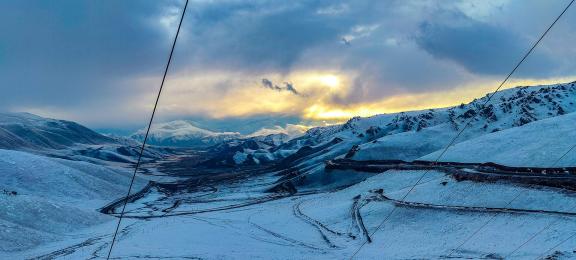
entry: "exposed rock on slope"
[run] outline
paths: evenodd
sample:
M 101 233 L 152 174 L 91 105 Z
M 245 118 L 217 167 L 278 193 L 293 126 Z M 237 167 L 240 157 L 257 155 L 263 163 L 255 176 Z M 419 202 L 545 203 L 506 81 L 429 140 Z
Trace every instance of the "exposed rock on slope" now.
M 343 141 L 308 157 L 314 161 L 332 158 L 345 155 L 349 158 L 356 160 L 372 160 L 391 159 L 414 160 L 443 148 L 464 128 L 466 123 L 471 123 L 455 143 L 471 140 L 488 134 L 525 125 L 529 123 L 548 118 L 556 117 L 576 111 L 576 89 L 575 82 L 570 83 L 529 87 L 519 87 L 500 91 L 485 105 L 488 95 L 475 100 L 470 103 L 447 108 L 405 112 L 390 114 L 385 114 L 364 118 L 356 117 L 341 125 L 312 128 L 304 136 L 291 140 L 275 149 L 275 154 L 284 154 L 280 159 L 305 147 L 315 147 L 330 142 L 336 137 Z

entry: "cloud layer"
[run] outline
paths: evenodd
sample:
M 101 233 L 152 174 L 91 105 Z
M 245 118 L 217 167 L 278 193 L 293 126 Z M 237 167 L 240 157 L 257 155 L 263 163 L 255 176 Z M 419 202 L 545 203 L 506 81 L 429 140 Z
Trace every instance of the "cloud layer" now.
M 225 0 L 221 1 L 191 0 L 162 99 L 159 120 L 190 116 L 212 117 L 216 118 L 278 114 L 320 119 L 343 118 L 357 114 L 361 115 L 458 103 L 494 88 L 569 1 L 564 0 L 551 3 L 533 0 L 446 1 L 385 1 L 371 0 L 337 1 L 330 0 L 296 1 L 255 0 L 251 1 Z M 0 75 L 3 80 L 0 110 L 23 110 L 75 120 L 95 126 L 142 124 L 149 114 L 183 4 L 182 0 L 160 1 L 25 1 L 7 0 L 0 3 Z M 576 11 L 570 9 L 516 74 L 517 82 L 551 81 L 574 77 L 576 50 L 572 47 L 576 36 Z

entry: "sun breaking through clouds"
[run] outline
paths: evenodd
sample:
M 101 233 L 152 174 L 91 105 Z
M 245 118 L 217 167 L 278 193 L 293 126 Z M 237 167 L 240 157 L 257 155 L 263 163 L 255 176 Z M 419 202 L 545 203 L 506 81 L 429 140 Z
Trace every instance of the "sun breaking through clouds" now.
M 353 116 L 440 107 L 462 103 L 491 91 L 567 2 L 562 0 L 556 2 L 508 0 L 472 1 L 383 1 L 371 0 L 337 1 L 328 0 L 312 1 L 203 1 L 191 1 L 174 55 L 174 60 L 160 104 L 160 119 L 190 117 L 220 118 L 247 117 L 270 114 L 295 116 L 307 120 L 345 120 Z M 182 0 L 131 2 L 104 1 L 100 2 L 67 1 L 57 5 L 45 4 L 41 5 L 9 0 L 0 2 L 0 27 L 4 33 L 0 37 L 0 75 L 3 79 L 3 94 L 0 98 L 0 110 L 39 112 L 45 116 L 63 117 L 93 126 L 121 126 L 145 122 L 160 81 L 160 77 L 182 4 Z M 569 12 L 519 70 L 514 79 L 519 84 L 568 81 L 575 79 L 574 50 L 576 14 Z M 35 17 L 35 23 L 29 23 L 27 17 Z

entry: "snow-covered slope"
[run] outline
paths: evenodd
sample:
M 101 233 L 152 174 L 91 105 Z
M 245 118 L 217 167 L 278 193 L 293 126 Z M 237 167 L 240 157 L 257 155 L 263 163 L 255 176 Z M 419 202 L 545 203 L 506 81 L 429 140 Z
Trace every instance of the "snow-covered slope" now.
M 560 157 L 576 144 L 576 113 L 569 114 L 555 117 L 533 122 L 519 127 L 512 128 L 489 134 L 470 140 L 459 143 L 449 148 L 446 153 L 442 156 L 441 161 L 460 162 L 474 162 L 478 163 L 491 162 L 511 166 L 534 166 L 547 167 L 570 166 L 576 165 L 576 151 L 568 154 L 559 161 Z M 435 160 L 439 155 L 440 151 L 419 158 L 423 160 Z M 554 164 L 557 160 L 558 164 Z
M 0 251 L 12 251 L 30 248 L 46 242 L 57 240 L 63 238 L 70 232 L 112 220 L 113 218 L 99 213 L 97 209 L 124 195 L 129 184 L 131 173 L 126 170 L 109 168 L 88 163 L 49 158 L 23 152 L 4 150 L 0 150 L 0 225 L 3 229 L 0 233 Z M 135 184 L 136 190 L 142 187 L 146 182 L 137 177 Z
M 86 161 L 99 164 L 133 163 L 140 152 L 141 144 L 133 139 L 105 136 L 75 122 L 46 118 L 28 113 L 0 113 L 0 149 L 23 151 L 39 155 L 81 161 Z M 166 149 L 148 146 L 143 155 L 144 160 L 153 160 L 161 157 L 170 152 Z
M 182 120 L 178 120 L 164 123 L 156 123 L 152 125 L 147 142 L 148 144 L 165 146 L 186 147 L 200 146 L 203 147 L 214 145 L 226 141 L 240 138 L 242 134 L 235 132 L 214 132 L 196 127 L 190 122 Z M 143 141 L 147 129 L 141 129 L 131 136 L 134 140 Z
M 563 115 L 567 113 L 576 111 L 576 88 L 573 83 L 547 86 L 529 87 L 519 87 L 498 92 L 487 105 L 483 106 L 487 97 L 483 97 L 468 104 L 429 112 L 427 118 L 422 118 L 422 112 L 416 116 L 403 115 L 402 112 L 398 117 L 401 123 L 398 127 L 394 121 L 391 125 L 396 129 L 404 128 L 409 130 L 398 134 L 389 133 L 378 139 L 360 146 L 352 158 L 357 160 L 394 159 L 411 160 L 443 148 L 451 141 L 471 118 L 471 123 L 459 138 L 456 143 L 482 136 L 490 133 L 521 126 L 539 120 Z
M 570 83 L 528 87 L 520 87 L 504 90 L 496 94 L 488 104 L 484 105 L 488 96 L 477 99 L 470 103 L 448 108 L 385 114 L 364 118 L 357 117 L 350 119 L 346 124 L 310 129 L 304 136 L 292 140 L 278 148 L 275 153 L 294 154 L 302 148 L 309 149 L 315 147 L 320 147 L 336 139 L 341 140 L 337 144 L 314 153 L 313 159 L 330 159 L 340 155 L 357 160 L 374 160 L 391 159 L 414 160 L 445 147 L 470 120 L 470 124 L 456 142 L 457 143 L 469 140 L 495 132 L 522 126 L 529 123 L 548 118 L 559 116 L 576 111 L 576 87 L 574 82 Z
M 54 149 L 63 149 L 78 144 L 100 144 L 113 143 L 115 140 L 99 134 L 83 126 L 73 122 L 46 118 L 27 113 L 0 113 L 0 149 L 23 150 Z

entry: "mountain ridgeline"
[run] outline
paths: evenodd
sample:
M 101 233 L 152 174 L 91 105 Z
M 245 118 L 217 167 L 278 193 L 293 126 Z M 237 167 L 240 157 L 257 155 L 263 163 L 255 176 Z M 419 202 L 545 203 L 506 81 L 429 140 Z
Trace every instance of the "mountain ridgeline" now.
M 28 113 L 0 113 L 0 149 L 21 150 L 56 149 L 63 149 L 78 144 L 84 144 L 88 145 L 114 143 L 113 139 L 97 133 L 79 124 L 69 121 L 44 118 Z
M 219 144 L 226 141 L 229 141 L 241 138 L 242 134 L 235 132 L 216 132 L 200 128 L 195 126 L 190 122 L 183 120 L 174 121 L 163 123 L 154 123 L 151 127 L 147 143 L 153 145 L 179 147 L 190 147 L 203 148 Z M 144 140 L 146 129 L 142 129 L 131 135 L 131 138 L 140 141 Z
M 500 91 L 488 101 L 489 95 L 476 99 L 469 103 L 445 108 L 376 115 L 369 117 L 354 117 L 343 124 L 312 128 L 299 137 L 294 138 L 282 133 L 259 136 L 248 136 L 235 132 L 216 132 L 203 129 L 183 120 L 154 124 L 150 132 L 145 158 L 152 160 L 174 153 L 170 149 L 188 148 L 203 149 L 209 157 L 200 163 L 205 167 L 274 164 L 280 167 L 304 167 L 317 165 L 334 158 L 346 158 L 359 161 L 370 160 L 433 160 L 458 134 L 462 129 L 467 128 L 454 143 L 458 151 L 483 154 L 497 147 L 496 143 L 511 142 L 515 144 L 507 147 L 521 154 L 542 154 L 537 160 L 509 159 L 500 162 L 505 164 L 536 163 L 552 160 L 564 145 L 546 146 L 545 140 L 552 141 L 547 136 L 556 136 L 559 132 L 564 134 L 555 139 L 566 145 L 572 145 L 576 137 L 570 130 L 562 133 L 561 129 L 569 129 L 576 106 L 576 82 L 561 84 L 517 87 Z M 145 130 L 138 131 L 129 138 L 107 137 L 74 122 L 44 118 L 26 113 L 0 113 L 0 149 L 27 151 L 69 159 L 114 161 L 130 163 L 137 157 L 139 146 L 144 137 Z M 480 162 L 499 160 L 492 157 L 458 156 L 448 152 L 446 159 Z M 576 164 L 569 156 L 562 164 Z M 538 133 L 535 135 L 526 135 L 527 129 Z M 539 145 L 526 145 L 540 140 Z M 37 151 L 59 151 L 46 153 Z
M 416 160 L 445 148 L 469 122 L 465 131 L 455 140 L 455 144 L 485 136 L 494 136 L 509 139 L 521 139 L 525 142 L 538 142 L 539 136 L 552 135 L 558 127 L 550 127 L 551 123 L 542 124 L 548 127 L 539 127 L 537 136 L 531 135 L 532 140 L 524 140 L 526 135 L 511 135 L 505 134 L 513 129 L 530 127 L 535 130 L 533 125 L 544 119 L 555 118 L 555 124 L 570 124 L 569 114 L 576 111 L 576 82 L 564 84 L 512 88 L 497 92 L 488 103 L 489 95 L 476 99 L 469 103 L 446 108 L 377 115 L 365 118 L 355 117 L 340 125 L 313 128 L 307 131 L 305 135 L 282 144 L 270 151 L 274 158 L 286 158 L 287 155 L 296 154 L 303 149 L 316 151 L 303 153 L 299 161 L 301 166 L 311 165 L 329 159 L 341 157 L 357 160 Z M 521 150 L 525 153 L 548 154 L 543 160 L 551 160 L 559 154 L 546 152 L 551 148 L 536 146 L 545 150 L 527 151 L 525 149 L 537 149 L 533 146 L 521 145 L 512 148 Z M 561 136 L 560 142 L 572 145 L 576 142 L 576 135 L 570 132 Z M 467 147 L 469 151 L 488 150 L 495 148 L 486 143 L 483 147 Z M 576 161 L 565 160 L 563 164 L 576 164 Z M 469 156 L 471 160 L 483 161 L 485 159 Z M 518 162 L 531 162 L 518 158 Z M 429 156 L 424 158 L 430 160 L 435 159 Z M 492 140 L 498 143 L 506 140 Z M 505 133 L 496 135 L 501 131 Z

